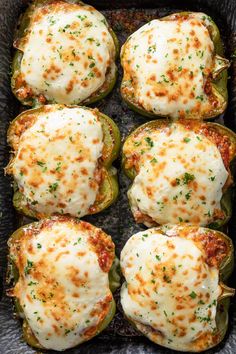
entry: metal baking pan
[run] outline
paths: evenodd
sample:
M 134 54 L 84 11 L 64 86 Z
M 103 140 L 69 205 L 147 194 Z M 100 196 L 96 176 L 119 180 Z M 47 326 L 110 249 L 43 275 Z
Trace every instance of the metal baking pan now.
M 0 305 L 0 354 L 29 354 L 38 352 L 25 344 L 21 338 L 21 327 L 19 322 L 14 319 L 12 303 L 6 295 L 5 277 L 7 260 L 7 240 L 9 236 L 22 222 L 13 210 L 11 181 L 5 177 L 3 169 L 7 164 L 9 157 L 9 149 L 6 142 L 6 131 L 10 121 L 15 117 L 21 108 L 11 92 L 10 87 L 10 67 L 12 51 L 13 32 L 20 14 L 29 2 L 25 0 L 0 0 L 0 168 Z M 204 12 L 211 16 L 218 26 L 224 42 L 226 55 L 232 62 L 229 74 L 230 78 L 228 83 L 229 95 L 229 102 L 227 112 L 216 120 L 236 131 L 236 0 L 192 0 L 187 1 L 165 0 L 96 0 L 86 1 L 104 13 L 122 44 L 129 34 L 151 19 L 161 17 L 174 12 L 186 10 Z M 155 353 L 170 354 L 172 351 L 153 344 L 131 328 L 119 310 L 119 300 L 118 302 L 118 311 L 110 326 L 100 335 L 75 349 L 67 350 L 66 353 L 92 353 L 105 354 L 144 353 L 148 354 Z M 117 202 L 104 212 L 97 215 L 84 218 L 95 225 L 101 227 L 112 236 L 116 244 L 117 255 L 128 238 L 142 228 L 134 223 L 128 204 L 126 194 L 129 182 L 120 170 L 120 164 L 117 160 L 116 165 L 119 174 L 120 192 Z M 130 130 L 146 121 L 146 119 L 131 111 L 121 99 L 119 92 L 121 77 L 121 69 L 119 63 L 119 79 L 113 91 L 108 97 L 98 103 L 97 107 L 116 121 L 124 138 Z M 236 300 L 231 303 L 229 329 L 223 342 L 215 348 L 206 352 L 210 354 L 216 353 L 227 354 L 236 354 Z M 236 232 L 236 206 L 233 212 L 233 216 L 228 227 L 228 233 L 233 239 Z M 231 281 L 232 288 L 236 286 L 232 276 Z

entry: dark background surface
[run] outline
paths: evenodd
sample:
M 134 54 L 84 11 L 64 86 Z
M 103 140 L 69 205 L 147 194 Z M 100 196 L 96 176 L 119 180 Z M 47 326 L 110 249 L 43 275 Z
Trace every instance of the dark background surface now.
M 25 344 L 21 338 L 21 329 L 20 324 L 13 316 L 13 309 L 11 300 L 5 296 L 6 287 L 5 282 L 7 246 L 7 240 L 10 235 L 19 225 L 19 219 L 14 212 L 11 200 L 12 196 L 11 181 L 5 177 L 3 169 L 9 160 L 9 151 L 6 141 L 6 132 L 10 121 L 16 116 L 21 108 L 11 93 L 9 82 L 13 35 L 19 14 L 23 11 L 29 1 L 23 0 L 0 0 L 0 354 L 30 354 L 38 352 Z M 117 35 L 121 45 L 128 35 L 148 21 L 171 13 L 183 10 L 203 11 L 212 17 L 220 29 L 226 50 L 226 57 L 232 60 L 231 68 L 229 74 L 229 103 L 227 112 L 216 120 L 236 131 L 236 0 L 199 0 L 189 1 L 121 0 L 117 1 L 101 0 L 93 1 L 88 0 L 89 4 L 93 5 L 104 13 Z M 155 345 L 134 331 L 123 318 L 118 306 L 118 311 L 109 328 L 93 340 L 74 349 L 65 352 L 87 354 L 93 353 L 104 354 L 108 353 L 117 354 L 136 353 L 134 354 L 153 353 L 168 354 L 176 352 Z M 84 219 L 102 228 L 114 238 L 118 256 L 128 237 L 142 228 L 134 223 L 128 204 L 126 194 L 129 182 L 120 170 L 120 160 L 115 163 L 119 173 L 120 193 L 117 202 L 104 212 Z M 98 108 L 115 120 L 121 130 L 122 140 L 135 127 L 145 122 L 146 119 L 131 111 L 127 107 L 122 101 L 119 93 L 119 89 L 122 73 L 119 62 L 119 79 L 112 93 L 106 98 L 97 104 Z M 230 319 L 229 330 L 225 339 L 221 344 L 206 353 L 236 354 L 236 303 L 235 298 L 230 307 Z M 233 238 L 236 233 L 236 207 L 229 226 L 228 234 Z M 236 272 L 231 280 L 231 285 L 235 287 L 235 278 Z

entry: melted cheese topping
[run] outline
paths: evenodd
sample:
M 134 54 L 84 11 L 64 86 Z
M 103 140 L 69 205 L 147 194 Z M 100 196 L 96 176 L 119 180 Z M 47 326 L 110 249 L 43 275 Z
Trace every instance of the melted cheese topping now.
M 206 225 L 218 217 L 223 217 L 220 203 L 222 196 L 222 190 L 228 177 L 228 173 L 225 167 L 220 153 L 215 144 L 211 142 L 208 138 L 202 135 L 198 136 L 195 132 L 185 129 L 181 124 L 173 124 L 168 130 L 161 130 L 150 133 L 144 140 L 143 145 L 138 148 L 142 148 L 139 162 L 140 170 L 135 178 L 132 186 L 128 193 L 129 198 L 134 216 L 139 211 L 149 216 L 158 224 L 185 222 L 189 222 L 202 225 Z M 124 149 L 125 154 L 130 150 L 129 143 Z M 141 144 L 139 141 L 132 141 L 136 146 Z
M 130 100 L 144 109 L 155 114 L 173 117 L 192 115 L 197 117 L 203 116 L 213 109 L 209 98 L 204 90 L 207 78 L 212 71 L 215 64 L 214 59 L 214 45 L 212 41 L 208 30 L 206 26 L 206 16 L 200 13 L 196 13 L 187 18 L 170 19 L 162 20 L 154 20 L 148 23 L 132 34 L 122 48 L 122 63 L 124 70 L 124 75 L 122 87 L 122 93 L 126 96 L 131 97 Z
M 10 255 L 15 257 L 15 261 L 20 271 L 20 277 L 14 289 L 14 294 L 19 300 L 29 325 L 40 344 L 46 349 L 63 350 L 76 346 L 90 336 L 108 313 L 113 298 L 109 288 L 108 273 L 103 271 L 99 264 L 97 255 L 94 251 L 89 239 L 92 233 L 79 224 L 57 222 L 43 229 L 36 235 L 23 238 L 20 243 L 20 251 L 16 256 L 13 245 Z
M 32 88 L 34 94 L 43 94 L 49 101 L 67 104 L 77 104 L 88 98 L 104 84 L 108 68 L 113 71 L 115 70 L 115 47 L 113 39 L 108 29 L 106 21 L 103 15 L 90 6 L 70 4 L 65 2 L 52 5 L 37 9 L 34 13 L 31 22 L 30 30 L 20 47 L 24 54 L 21 63 L 21 72 L 27 85 Z
M 187 351 L 193 349 L 198 350 L 198 343 L 193 341 L 205 339 L 209 344 L 212 340 L 211 336 L 216 326 L 215 318 L 216 314 L 217 299 L 221 292 L 218 282 L 218 269 L 210 267 L 204 262 L 205 256 L 193 241 L 178 237 L 169 237 L 163 234 L 156 229 L 150 229 L 136 234 L 129 239 L 121 253 L 121 267 L 126 280 L 122 287 L 121 294 L 121 303 L 126 316 L 136 324 L 137 328 L 152 340 L 157 343 L 176 350 Z
M 102 155 L 103 141 L 103 133 L 101 124 L 94 111 L 82 108 L 64 108 L 60 109 L 48 106 L 47 110 L 37 115 L 35 123 L 21 135 L 17 152 L 12 164 L 12 172 L 20 191 L 24 196 L 25 202 L 33 210 L 43 215 L 50 215 L 57 212 L 68 214 L 79 217 L 88 213 L 89 208 L 95 201 L 99 189 L 99 185 L 95 178 L 96 170 L 98 166 L 98 158 Z

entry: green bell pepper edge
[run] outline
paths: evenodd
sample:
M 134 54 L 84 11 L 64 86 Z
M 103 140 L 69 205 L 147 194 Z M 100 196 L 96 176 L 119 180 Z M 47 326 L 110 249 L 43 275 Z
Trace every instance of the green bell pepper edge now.
M 228 243 L 229 254 L 225 256 L 220 265 L 219 272 L 219 285 L 228 280 L 233 271 L 234 265 L 234 249 L 232 240 L 226 235 L 222 232 L 216 230 L 212 230 L 208 228 L 202 228 L 209 232 L 214 233 L 215 236 L 226 241 L 227 245 Z M 219 340 L 211 346 L 207 347 L 200 351 L 205 351 L 218 345 L 223 339 L 227 331 L 228 327 L 228 311 L 230 302 L 229 297 L 233 295 L 230 292 L 226 297 L 222 299 L 217 302 L 216 321 L 217 334 L 219 335 Z M 126 316 L 126 318 L 130 324 L 134 326 L 137 331 L 143 335 L 146 336 L 143 332 L 140 331 L 136 325 L 137 322 Z M 155 229 L 159 229 L 165 232 L 162 226 L 158 227 L 155 227 Z M 193 226 L 185 224 L 185 228 L 191 227 Z M 126 283 L 124 281 L 123 285 Z M 144 327 L 146 325 L 142 324 Z
M 12 72 L 11 83 L 12 91 L 15 96 L 23 105 L 35 107 L 43 105 L 38 101 L 37 96 L 29 99 L 23 99 L 19 98 L 15 89 L 15 81 L 16 77 L 20 74 L 20 70 L 21 62 L 23 55 L 22 51 L 16 47 L 16 50 L 12 62 Z M 101 87 L 89 97 L 83 101 L 75 103 L 74 104 L 82 105 L 83 104 L 90 105 L 102 99 L 108 95 L 113 89 L 115 85 L 117 79 L 118 73 L 117 68 L 115 65 L 114 75 L 111 77 L 108 76 L 103 85 L 103 86 Z M 31 16 L 36 8 L 47 4 L 53 1 L 51 0 L 37 0 L 27 8 L 27 9 L 21 16 L 19 20 L 20 24 L 19 28 L 15 34 L 15 39 L 16 41 L 20 39 L 25 36 L 27 32 L 27 28 L 30 24 Z M 115 47 L 115 60 L 118 58 L 120 49 L 119 41 L 116 35 L 105 19 L 107 27 L 113 39 Z M 63 0 L 68 3 L 74 4 L 87 5 L 79 0 Z M 47 103 L 57 103 L 53 100 L 48 100 Z M 107 89 L 102 88 L 108 83 Z
M 118 157 L 119 153 L 121 140 L 120 136 L 120 132 L 118 127 L 114 121 L 109 117 L 99 111 L 98 116 L 100 121 L 101 121 L 104 138 L 104 145 L 107 149 L 103 152 L 104 158 L 102 161 L 103 170 L 105 175 L 103 182 L 99 189 L 99 191 L 106 197 L 102 201 L 94 203 L 93 208 L 94 211 L 89 214 L 94 214 L 104 210 L 114 203 L 118 196 L 119 190 L 117 176 L 113 167 L 112 166 L 112 162 Z M 24 204 L 24 196 L 18 189 L 18 188 L 15 182 L 14 187 L 13 204 L 16 210 L 20 213 L 35 219 L 37 219 L 36 213 Z M 45 106 L 40 106 L 40 107 L 31 109 L 23 112 L 14 119 L 9 127 L 7 135 L 11 135 L 12 131 L 14 128 L 14 123 L 23 116 L 30 114 L 43 112 Z M 56 105 L 59 107 L 63 107 L 74 108 L 78 106 Z M 92 110 L 91 108 L 85 107 L 81 107 L 87 110 Z
M 31 346 L 40 349 L 44 349 L 39 343 L 37 339 L 33 333 L 28 322 L 24 316 L 24 311 L 20 304 L 19 300 L 16 298 L 14 298 L 14 306 L 17 313 L 19 317 L 23 319 L 22 327 L 23 335 L 24 340 Z M 110 270 L 108 274 L 109 284 L 109 288 L 113 294 L 120 286 L 120 264 L 119 259 L 115 255 L 113 263 Z M 110 308 L 108 313 L 104 320 L 100 323 L 99 328 L 95 335 L 90 338 L 85 340 L 86 341 L 90 340 L 95 336 L 102 332 L 109 324 L 112 320 L 116 312 L 116 304 L 113 297 L 112 298 Z M 19 272 L 17 267 L 13 259 L 9 255 L 8 260 L 8 281 L 11 282 L 13 281 L 13 285 L 15 285 L 19 278 Z M 25 225 L 16 230 L 10 237 L 8 241 L 8 247 L 18 240 L 24 235 L 24 231 L 27 227 L 31 227 L 38 224 L 38 222 L 35 222 L 28 225 Z
M 228 222 L 232 215 L 232 186 L 229 186 L 227 190 L 224 193 L 221 200 L 221 207 L 225 214 L 225 219 L 220 219 L 213 222 L 208 225 L 207 226 L 213 229 L 219 229 Z M 160 129 L 164 127 L 169 126 L 176 121 L 169 119 L 158 119 L 160 120 L 155 120 L 145 123 L 134 130 L 125 140 L 124 144 L 129 140 L 133 138 L 133 136 L 138 134 L 144 130 L 156 129 Z M 211 122 L 205 122 L 203 123 L 216 128 L 221 134 L 229 136 L 230 140 L 235 147 L 234 152 L 230 159 L 230 170 L 232 173 L 235 169 L 236 157 L 236 135 L 233 131 L 226 127 L 217 123 Z M 126 159 L 125 155 L 122 150 L 122 168 L 127 177 L 132 180 L 136 177 L 136 172 L 134 168 L 130 169 L 125 168 Z
M 201 119 L 213 119 L 224 112 L 227 106 L 228 100 L 228 96 L 227 85 L 228 77 L 227 68 L 220 73 L 216 79 L 212 79 L 211 85 L 215 95 L 222 101 L 222 107 L 217 109 L 212 109 L 211 113 L 199 118 Z M 206 17 L 211 23 L 211 27 L 207 27 L 214 45 L 215 53 L 221 56 L 225 55 L 224 54 L 224 50 L 223 45 L 218 27 L 215 23 L 211 18 L 211 17 L 206 15 Z M 123 94 L 122 89 L 121 91 L 121 96 L 128 106 L 131 109 L 137 113 L 148 118 L 169 118 L 166 115 L 156 114 L 152 112 L 148 112 L 137 104 L 133 102 L 127 95 Z M 185 12 L 180 12 L 177 14 L 185 16 L 194 12 Z M 167 20 L 174 15 L 172 14 L 159 19 L 160 20 Z M 186 119 L 190 118 L 191 120 L 191 115 L 187 116 L 186 115 Z M 124 82 L 122 78 L 121 89 L 122 87 Z

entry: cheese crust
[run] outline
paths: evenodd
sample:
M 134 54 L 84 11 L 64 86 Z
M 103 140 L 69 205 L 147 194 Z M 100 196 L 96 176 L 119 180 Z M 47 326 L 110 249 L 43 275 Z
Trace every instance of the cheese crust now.
M 123 46 L 121 53 L 121 60 L 124 71 L 124 75 L 121 88 L 122 96 L 132 105 L 148 113 L 161 116 L 168 116 L 172 118 L 187 117 L 193 118 L 210 117 L 216 109 L 222 110 L 222 103 L 211 84 L 212 77 L 219 63 L 215 54 L 215 50 L 210 31 L 211 25 L 211 19 L 203 13 L 190 13 L 182 17 L 177 14 L 158 20 L 154 20 L 143 26 L 131 35 Z M 224 60 L 222 57 L 221 67 Z
M 220 151 L 217 144 L 211 137 L 209 128 L 209 136 L 202 134 L 201 128 L 198 132 L 180 123 L 173 123 L 169 126 L 165 126 L 161 129 L 147 130 L 143 129 L 143 133 L 138 134 L 132 139 L 128 139 L 124 146 L 123 150 L 128 165 L 133 162 L 137 174 L 129 191 L 128 195 L 132 211 L 137 221 L 143 222 L 148 225 L 153 222 L 157 224 L 188 222 L 204 226 L 217 220 L 226 218 L 221 206 L 221 201 L 226 183 L 230 183 L 228 164 L 228 142 L 221 136 L 221 146 L 225 146 L 225 150 Z
M 202 228 L 190 227 L 186 230 L 177 226 L 169 226 L 165 228 L 155 228 L 139 232 L 131 237 L 127 242 L 121 253 L 121 268 L 126 281 L 123 285 L 121 291 L 121 303 L 125 314 L 143 334 L 156 343 L 175 350 L 188 351 L 200 351 L 217 344 L 216 313 L 217 302 L 222 290 L 219 285 L 219 265 L 227 251 L 223 241 L 219 242 L 216 238 L 210 235 L 211 231 Z M 208 239 L 211 250 L 208 254 Z
M 16 47 L 23 52 L 20 67 L 20 73 L 16 80 L 16 94 L 22 99 L 38 96 L 41 101 L 45 104 L 45 100 L 52 103 L 77 104 L 85 101 L 101 89 L 106 90 L 106 82 L 115 77 L 116 67 L 115 62 L 116 48 L 105 17 L 91 6 L 80 4 L 74 4 L 64 1 L 54 1 L 53 3 L 42 6 L 36 7 L 30 19 L 30 23 L 26 35 L 16 42 Z
M 81 107 L 70 107 L 54 105 L 50 105 L 35 113 L 30 113 L 18 127 L 16 121 L 15 131 L 10 142 L 16 153 L 7 169 L 8 173 L 12 174 L 20 191 L 24 197 L 22 203 L 36 213 L 40 218 L 57 213 L 66 214 L 79 217 L 88 214 L 99 193 L 99 187 L 102 181 L 102 167 L 98 164 L 104 146 L 102 125 L 99 119 L 99 112 Z M 17 133 L 17 129 L 21 129 L 20 137 Z
M 110 237 L 101 230 L 85 222 L 65 217 L 54 218 L 24 227 L 22 237 L 10 243 L 10 258 L 15 264 L 19 272 L 19 278 L 11 294 L 17 298 L 23 311 L 24 316 L 34 335 L 42 347 L 47 349 L 62 350 L 73 347 L 90 338 L 99 332 L 101 325 L 109 314 L 113 302 L 113 298 L 109 286 L 108 273 L 114 259 L 114 245 Z

